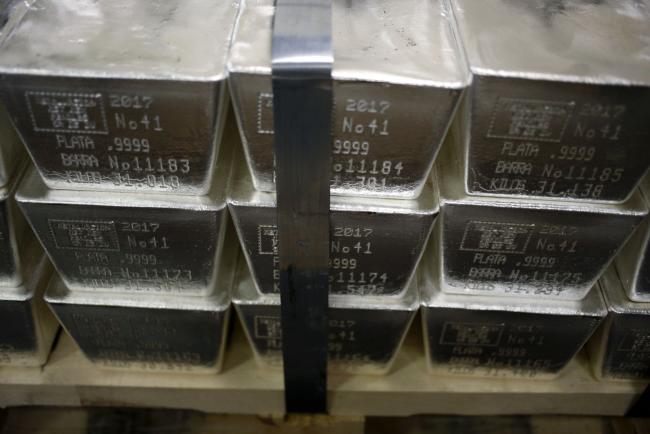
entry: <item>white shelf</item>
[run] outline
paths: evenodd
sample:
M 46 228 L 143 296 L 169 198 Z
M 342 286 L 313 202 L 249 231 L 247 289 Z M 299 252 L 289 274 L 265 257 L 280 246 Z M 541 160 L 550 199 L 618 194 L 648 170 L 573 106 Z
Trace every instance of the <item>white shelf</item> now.
M 436 377 L 427 372 L 418 327 L 413 327 L 390 373 L 386 376 L 331 375 L 329 379 L 331 413 L 341 415 L 368 415 L 401 416 L 419 414 L 455 414 L 478 415 L 507 414 L 555 414 L 622 415 L 644 387 L 644 383 L 622 382 L 598 382 L 592 377 L 585 355 L 578 357 L 558 380 L 518 380 Z M 85 359 L 69 337 L 62 335 L 45 368 L 0 368 L 0 407 L 29 405 L 48 406 L 124 406 L 190 409 L 213 413 L 264 414 L 284 412 L 282 371 L 258 368 L 241 329 L 237 323 L 229 345 L 223 371 L 219 375 L 125 372 L 98 369 Z

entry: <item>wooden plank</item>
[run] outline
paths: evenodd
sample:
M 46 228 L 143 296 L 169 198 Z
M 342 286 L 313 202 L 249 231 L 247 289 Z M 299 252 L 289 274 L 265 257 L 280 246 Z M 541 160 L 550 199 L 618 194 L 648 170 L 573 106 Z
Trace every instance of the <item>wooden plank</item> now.
M 476 415 L 507 414 L 555 414 L 622 415 L 644 387 L 644 383 L 624 382 L 598 382 L 592 376 L 585 355 L 580 355 L 559 379 L 551 381 L 445 377 L 434 376 L 428 373 L 423 355 L 419 328 L 414 326 L 391 372 L 385 376 L 368 376 L 332 374 L 329 379 L 331 415 L 360 415 L 401 416 L 421 414 L 453 414 Z M 283 383 L 281 370 L 258 367 L 238 324 L 233 334 L 222 373 L 218 375 L 200 375 L 176 372 L 160 373 L 115 371 L 98 369 L 84 358 L 69 337 L 63 335 L 45 368 L 0 368 L 0 407 L 30 405 L 99 406 L 123 406 L 192 409 L 212 413 L 255 414 L 283 413 Z

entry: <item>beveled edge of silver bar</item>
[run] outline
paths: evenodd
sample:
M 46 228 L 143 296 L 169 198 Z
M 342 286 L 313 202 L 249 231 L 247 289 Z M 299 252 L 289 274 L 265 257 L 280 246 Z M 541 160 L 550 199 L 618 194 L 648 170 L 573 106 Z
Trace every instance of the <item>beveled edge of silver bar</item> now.
M 130 308 L 165 309 L 199 311 L 224 311 L 228 309 L 231 301 L 230 293 L 234 283 L 239 254 L 239 247 L 234 239 L 229 246 L 224 246 L 219 263 L 219 274 L 215 289 L 210 295 L 202 296 L 187 296 L 176 294 L 152 294 L 81 291 L 72 291 L 68 289 L 59 274 L 53 277 L 46 291 L 44 298 L 48 304 L 68 304 L 98 306 L 114 306 Z
M 629 314 L 650 315 L 650 302 L 643 302 L 631 301 L 628 297 L 617 273 L 615 267 L 610 266 L 604 273 L 599 281 L 599 285 L 609 310 L 618 314 Z
M 26 203 L 60 204 L 86 206 L 119 206 L 137 208 L 173 208 L 200 211 L 220 211 L 227 207 L 226 194 L 232 159 L 234 143 L 224 140 L 221 145 L 209 191 L 207 195 L 187 195 L 140 191 L 126 192 L 114 191 L 74 190 L 50 189 L 44 182 L 36 168 L 32 166 L 24 177 L 16 193 L 16 199 L 19 204 Z M 225 139 L 229 135 L 223 135 Z
M 466 88 L 471 82 L 471 75 L 467 66 L 456 27 L 448 0 L 405 0 L 398 2 L 383 0 L 364 1 L 357 7 L 358 13 L 365 14 L 360 18 L 353 16 L 354 2 L 350 3 L 344 0 L 333 0 L 332 12 L 334 65 L 331 73 L 334 80 L 342 80 L 392 83 L 396 84 L 450 88 Z M 240 9 L 227 63 L 228 72 L 271 75 L 271 24 L 274 11 L 273 0 L 247 0 Z M 447 23 L 436 26 L 426 19 L 434 16 L 440 17 L 438 23 Z M 437 9 L 429 15 L 422 12 L 424 7 Z M 396 67 L 392 72 L 381 72 L 387 65 Z M 400 8 L 400 14 L 390 13 L 391 8 Z M 355 39 L 352 29 L 357 29 L 360 35 Z M 354 20 L 354 26 L 350 26 L 348 19 Z M 399 19 L 406 20 L 401 27 Z M 383 44 L 376 48 L 373 44 Z M 455 59 L 451 59 L 453 52 Z
M 0 186 L 0 202 L 8 199 L 17 192 L 22 180 L 30 169 L 33 168 L 28 157 L 26 158 L 22 157 L 16 164 L 16 169 L 14 170 L 10 180 L 4 185 Z
M 403 214 L 436 215 L 439 211 L 439 194 L 437 186 L 437 176 L 433 168 L 419 197 L 412 199 L 404 199 L 348 196 L 330 196 L 330 211 L 352 211 Z M 275 193 L 259 191 L 255 189 L 250 172 L 239 148 L 235 153 L 228 190 L 227 199 L 228 204 L 234 206 L 252 206 L 274 208 L 276 204 Z
M 23 282 L 17 286 L 0 286 L 0 301 L 27 301 L 33 298 L 39 290 L 40 283 L 46 284 L 46 282 L 41 282 L 45 276 L 44 275 L 53 269 L 48 257 L 43 250 L 38 242 L 34 237 L 26 247 L 23 255 L 23 262 L 21 266 L 23 276 Z
M 650 36 L 650 13 L 636 10 L 635 6 L 641 9 L 650 8 L 648 0 L 624 1 L 619 0 L 595 2 L 553 1 L 507 2 L 503 0 L 488 0 L 479 2 L 464 0 L 452 0 L 452 6 L 467 55 L 471 71 L 478 75 L 592 84 L 650 86 L 650 76 L 647 72 L 649 65 L 647 54 L 647 41 Z M 615 32 L 602 32 L 603 25 L 618 30 Z M 468 14 L 466 5 L 477 10 Z M 543 7 L 551 3 L 550 11 Z M 566 21 L 557 24 L 561 17 Z
M 11 118 L 3 102 L 0 100 L 0 188 L 10 184 L 14 178 L 18 176 L 22 167 L 22 161 L 27 155 L 26 147 L 24 145 L 12 123 Z
M 420 305 L 420 301 L 415 278 L 411 278 L 405 290 L 397 296 L 366 296 L 329 294 L 329 307 L 340 309 L 398 310 L 403 311 L 417 311 Z M 231 295 L 233 304 L 238 305 L 263 305 L 280 306 L 280 294 L 266 294 L 259 292 L 246 261 L 240 258 Z
M 622 285 L 630 299 L 636 302 L 650 302 L 650 292 L 638 292 L 637 285 L 642 266 L 645 261 L 650 261 L 650 217 L 647 216 L 638 226 L 616 256 L 614 260 L 615 267 Z M 646 175 L 640 185 L 640 190 L 643 197 L 650 208 L 650 175 Z
M 39 41 L 46 46 L 34 44 L 33 25 L 21 30 L 21 26 L 34 10 L 45 9 L 53 4 L 43 5 L 44 1 L 35 6 L 36 0 L 14 1 L 6 24 L 0 31 L 0 75 L 28 75 L 97 78 L 117 78 L 141 80 L 177 80 L 201 82 L 215 82 L 227 80 L 227 60 L 240 0 L 229 0 L 204 3 L 216 9 L 210 21 L 200 8 L 193 20 L 187 15 L 185 23 L 181 18 L 171 30 L 167 39 L 160 35 L 161 29 L 172 20 L 165 16 L 155 23 L 141 23 L 142 34 L 151 33 L 153 37 L 145 38 L 130 37 L 122 41 L 123 33 L 110 27 L 119 20 L 89 27 L 87 21 L 92 17 L 100 19 L 102 15 L 95 2 L 88 3 L 86 9 L 80 2 L 67 2 L 67 6 L 56 0 L 48 0 L 61 10 L 67 8 L 67 14 L 79 19 L 80 27 L 92 28 L 97 34 L 103 29 L 105 33 L 95 35 L 95 45 L 91 46 L 90 38 L 72 34 L 66 42 L 78 49 L 82 40 L 86 42 L 84 55 L 65 52 L 65 43 L 44 33 Z M 205 48 L 211 48 L 209 56 L 203 51 L 194 53 L 198 64 L 206 59 L 212 64 L 195 70 L 178 71 L 179 66 L 187 67 L 187 59 L 181 60 L 180 56 L 193 48 L 195 39 L 206 40 Z M 168 59 L 151 59 L 160 55 L 160 51 L 170 47 L 169 38 L 174 35 L 173 30 L 197 35 L 181 39 L 187 42 L 184 47 L 171 47 Z M 115 44 L 122 43 L 121 49 L 117 46 L 112 54 L 109 50 L 96 50 L 106 44 L 107 38 L 106 33 L 113 34 Z M 130 57 L 126 57 L 124 42 L 132 44 L 139 39 L 146 40 Z M 189 1 L 179 1 L 173 13 L 178 13 L 179 6 L 190 13 L 202 0 L 194 0 L 191 5 Z M 13 48 L 16 58 L 12 63 L 7 61 L 8 46 L 15 43 L 15 39 L 23 37 L 23 43 Z M 58 33 L 63 32 L 66 24 L 52 22 L 51 27 Z M 87 54 L 98 52 L 113 56 L 107 59 L 100 56 L 89 59 Z M 130 28 L 138 26 L 133 21 L 138 15 L 130 14 L 127 18 Z M 157 42 L 158 51 L 145 45 Z M 40 47 L 41 51 L 34 53 L 30 49 Z M 151 17 L 155 14 L 143 12 L 143 16 Z M 155 52 L 154 56 L 142 56 L 148 52 Z M 169 64 L 173 64 L 177 70 L 170 71 Z M 157 24 L 155 32 L 151 31 L 152 24 Z M 106 5 L 113 3 L 109 0 L 101 4 Z M 213 37 L 205 37 L 206 31 Z M 198 30 L 197 23 L 203 24 Z M 214 42 L 223 41 L 222 45 Z M 88 64 L 95 59 L 95 64 Z
M 421 264 L 417 274 L 417 280 L 422 306 L 426 308 L 447 308 L 482 311 L 504 311 L 521 313 L 605 317 L 607 312 L 604 300 L 599 291 L 597 283 L 590 289 L 585 297 L 578 300 L 538 297 L 525 297 L 466 294 L 445 293 L 440 288 L 440 263 L 443 258 L 431 258 L 434 246 L 430 245 L 427 250 L 427 254 Z
M 476 205 L 516 209 L 537 209 L 549 211 L 560 211 L 596 213 L 610 215 L 624 215 L 642 217 L 648 215 L 649 210 L 638 188 L 634 190 L 626 201 L 621 203 L 600 201 L 578 201 L 567 199 L 551 199 L 539 197 L 509 195 L 468 194 L 466 185 L 467 161 L 463 156 L 461 137 L 458 130 L 462 127 L 458 120 L 454 120 L 440 151 L 435 165 L 438 173 L 441 208 L 446 204 L 461 205 Z

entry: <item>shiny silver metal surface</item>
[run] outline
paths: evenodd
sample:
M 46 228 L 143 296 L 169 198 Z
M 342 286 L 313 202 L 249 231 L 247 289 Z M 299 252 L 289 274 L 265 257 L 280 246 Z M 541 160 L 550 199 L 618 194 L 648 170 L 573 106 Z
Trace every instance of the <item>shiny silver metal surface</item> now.
M 52 344 L 59 329 L 58 323 L 43 301 L 43 294 L 52 274 L 52 268 L 47 258 L 38 243 L 34 240 L 26 251 L 24 267 L 25 277 L 25 283 L 10 287 L 0 287 L 0 366 L 8 365 L 13 366 L 43 366 L 47 360 Z
M 13 179 L 15 172 L 23 166 L 19 163 L 25 158 L 25 149 L 19 137 L 11 123 L 10 118 L 3 104 L 0 102 L 0 186 L 5 186 Z
M 0 84 L 9 113 L 47 185 L 56 189 L 142 191 L 181 194 L 205 194 L 209 189 L 227 108 L 227 95 L 225 62 L 238 7 L 238 1 L 180 0 L 169 1 L 107 0 L 84 2 L 73 0 L 30 0 L 29 2 L 15 1 L 8 11 L 8 19 L 0 29 Z
M 590 342 L 591 360 L 595 375 L 600 379 L 615 380 L 650 380 L 650 303 L 634 302 L 629 300 L 614 267 L 610 267 L 599 281 L 600 290 L 605 300 L 609 312 L 606 320 L 600 328 L 598 333 Z
M 35 242 L 33 233 L 26 222 L 15 201 L 15 193 L 26 167 L 25 161 L 19 163 L 15 162 L 14 176 L 8 185 L 0 187 L 0 287 L 19 287 L 26 281 L 22 263 L 26 258 L 31 244 Z
M 46 186 L 35 170 L 31 169 L 23 181 L 16 196 L 20 206 L 68 288 L 72 291 L 81 290 L 180 294 L 189 295 L 208 295 L 213 291 L 219 275 L 217 259 L 222 249 L 223 236 L 228 220 L 225 198 L 227 179 L 230 167 L 233 143 L 225 139 L 213 180 L 211 192 L 205 196 L 187 196 L 134 193 L 128 195 L 111 192 L 97 193 L 85 191 L 53 190 Z
M 357 297 L 330 295 L 328 317 L 328 370 L 338 372 L 372 374 L 382 374 L 388 372 L 413 318 L 419 307 L 416 285 L 412 281 L 408 289 L 401 297 L 395 298 L 375 297 Z M 237 281 L 234 287 L 232 299 L 258 362 L 263 367 L 282 367 L 282 333 L 280 317 L 280 296 L 272 294 L 260 294 L 256 287 L 244 261 L 240 261 Z
M 638 190 L 625 204 L 593 203 L 527 199 L 514 200 L 502 197 L 470 196 L 465 192 L 456 129 L 453 127 L 439 159 L 439 168 L 441 214 L 435 232 L 437 250 L 435 254 L 442 258 L 441 289 L 448 293 L 485 294 L 578 300 L 584 297 L 638 225 L 649 212 Z
M 434 258 L 430 258 L 418 273 L 426 354 L 431 372 L 441 375 L 468 375 L 541 379 L 556 377 L 582 347 L 608 313 L 597 287 L 581 301 L 545 300 L 477 295 L 446 294 L 440 290 L 438 272 L 433 264 Z
M 353 2 L 334 0 L 332 10 L 334 64 L 332 69 L 334 99 L 331 188 L 333 194 L 414 198 L 421 191 L 460 97 L 470 81 L 446 0 L 365 0 Z M 274 9 L 272 0 L 251 0 L 242 8 L 228 62 L 230 88 L 249 166 L 256 189 L 263 191 L 274 191 L 273 112 L 273 98 L 271 84 L 271 25 Z
M 466 192 L 478 195 L 505 195 L 515 197 L 541 197 L 573 200 L 621 202 L 630 196 L 650 164 L 650 155 L 647 151 L 650 129 L 646 114 L 650 108 L 650 2 L 646 0 L 483 0 L 451 0 L 474 80 L 462 116 L 467 125 L 463 141 L 468 162 L 466 173 Z
M 617 269 L 623 285 L 629 298 L 634 301 L 641 302 L 650 302 L 650 218 L 646 217 L 617 256 L 615 261 Z M 650 204 L 650 176 L 646 176 L 642 181 L 641 186 L 641 191 L 647 204 Z
M 203 373 L 214 373 L 220 371 L 225 346 L 230 308 L 230 292 L 235 274 L 238 252 L 233 233 L 232 240 L 220 259 L 220 273 L 211 295 L 204 297 L 188 297 L 180 295 L 162 295 L 155 297 L 145 294 L 112 294 L 83 291 L 70 291 L 59 277 L 53 278 L 44 298 L 65 329 L 74 340 L 86 357 L 99 366 L 104 368 L 152 371 L 177 371 Z
M 417 199 L 408 200 L 357 198 L 335 196 L 331 197 L 330 266 L 330 294 L 397 296 L 406 289 L 422 254 L 434 221 L 438 213 L 438 195 L 433 175 L 423 188 L 423 194 Z M 277 246 L 277 223 L 275 194 L 256 191 L 242 159 L 236 157 L 228 198 L 229 207 L 243 250 L 258 289 L 263 294 L 279 294 L 280 273 Z

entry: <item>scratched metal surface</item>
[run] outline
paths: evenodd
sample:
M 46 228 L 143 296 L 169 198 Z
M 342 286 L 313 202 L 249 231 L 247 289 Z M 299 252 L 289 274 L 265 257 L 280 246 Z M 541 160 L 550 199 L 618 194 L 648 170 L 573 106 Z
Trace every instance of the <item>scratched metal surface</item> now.
M 417 196 L 421 190 L 464 88 L 470 81 L 446 0 L 411 0 L 396 2 L 381 0 L 367 0 L 356 2 L 337 0 L 333 2 L 333 52 L 334 134 L 332 148 L 331 190 L 333 194 L 411 198 Z M 274 10 L 271 0 L 247 1 L 239 19 L 228 64 L 231 92 L 249 165 L 256 188 L 265 191 L 274 191 L 273 116 L 271 80 L 271 22 Z
M 573 299 L 581 299 L 594 284 L 635 229 L 648 214 L 647 206 L 638 190 L 625 204 L 570 202 L 543 199 L 514 200 L 498 196 L 471 196 L 466 193 L 462 181 L 462 154 L 455 140 L 457 136 L 452 133 L 449 137 L 437 166 L 440 181 L 441 213 L 434 231 L 437 253 L 442 259 L 442 291 L 469 294 L 485 294 Z
M 463 145 L 467 148 L 466 188 L 469 194 L 549 198 L 620 203 L 628 198 L 650 165 L 650 155 L 647 151 L 650 129 L 645 116 L 650 107 L 650 3 L 646 0 L 536 0 L 523 2 L 511 0 L 453 0 L 453 6 L 474 79 L 468 100 L 460 114 L 465 122 Z
M 219 276 L 218 259 L 224 243 L 224 234 L 228 221 L 225 198 L 233 142 L 223 146 L 210 194 L 205 196 L 188 196 L 144 194 L 97 193 L 86 191 L 48 189 L 35 170 L 31 169 L 23 181 L 16 196 L 18 203 L 62 278 L 71 290 L 198 295 L 210 295 Z
M 0 30 L 0 84 L 3 98 L 13 122 L 49 188 L 100 190 L 166 192 L 180 194 L 207 194 L 228 107 L 225 62 L 238 5 L 235 1 L 212 2 L 203 0 L 177 1 L 108 0 L 93 2 L 30 0 L 30 2 L 13 2 L 6 22 Z
M 609 311 L 608 318 L 596 337 L 590 344 L 591 359 L 595 374 L 598 378 L 610 380 L 633 380 L 646 381 L 650 379 L 650 328 L 649 324 L 650 312 L 650 303 L 644 302 L 634 302 L 629 300 L 614 267 L 610 267 L 600 280 L 600 289 L 604 297 Z
M 336 372 L 382 374 L 388 371 L 416 312 L 419 306 L 419 299 L 415 283 L 411 282 L 407 291 L 401 297 L 389 299 L 382 297 L 330 295 L 329 306 L 328 369 Z M 268 367 L 280 367 L 282 363 L 281 351 L 282 347 L 280 315 L 280 296 L 273 294 L 260 294 L 247 268 L 245 261 L 240 261 L 237 280 L 233 292 L 232 299 L 259 364 Z

